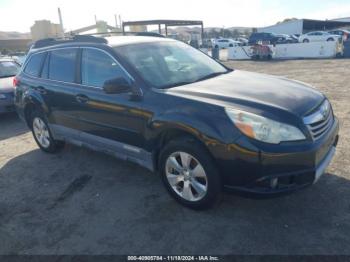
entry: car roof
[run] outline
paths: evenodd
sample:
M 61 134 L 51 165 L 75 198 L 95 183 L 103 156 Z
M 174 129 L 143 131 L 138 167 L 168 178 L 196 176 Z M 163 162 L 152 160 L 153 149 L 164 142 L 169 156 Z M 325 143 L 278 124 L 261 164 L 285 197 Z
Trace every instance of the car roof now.
M 334 29 L 332 30 L 327 31 L 330 32 L 334 32 L 339 31 L 346 32 L 350 32 L 349 30 L 343 29 Z

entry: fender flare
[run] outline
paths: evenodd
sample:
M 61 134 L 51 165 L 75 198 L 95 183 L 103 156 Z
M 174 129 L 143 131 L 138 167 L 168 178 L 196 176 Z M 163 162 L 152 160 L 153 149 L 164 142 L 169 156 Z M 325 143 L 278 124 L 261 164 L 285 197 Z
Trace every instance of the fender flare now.
M 28 108 L 31 107 L 40 108 L 45 114 L 49 112 L 48 108 L 41 96 L 40 96 L 34 92 L 26 92 L 23 98 L 23 108 L 24 116 L 28 126 L 29 126 L 27 112 Z
M 221 133 L 217 126 L 211 126 L 208 122 L 202 121 L 198 118 L 195 118 L 187 113 L 183 112 L 172 112 L 170 113 L 166 113 L 153 117 L 149 122 L 146 128 L 145 133 L 145 137 L 148 142 L 147 148 L 156 148 L 162 135 L 169 131 L 178 131 L 193 137 L 207 147 L 213 145 L 221 143 L 218 139 L 222 139 L 223 138 Z

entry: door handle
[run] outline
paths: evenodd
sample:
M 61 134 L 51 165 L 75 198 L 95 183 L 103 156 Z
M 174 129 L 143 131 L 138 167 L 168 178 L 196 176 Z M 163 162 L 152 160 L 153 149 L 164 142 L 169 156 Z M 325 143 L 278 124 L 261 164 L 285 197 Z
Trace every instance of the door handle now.
M 85 95 L 79 94 L 80 95 L 76 95 L 76 101 L 80 103 L 84 103 L 88 102 L 89 98 Z
M 41 86 L 39 86 L 34 89 L 37 90 L 39 93 L 45 95 L 43 94 L 47 94 L 47 92 L 45 88 Z

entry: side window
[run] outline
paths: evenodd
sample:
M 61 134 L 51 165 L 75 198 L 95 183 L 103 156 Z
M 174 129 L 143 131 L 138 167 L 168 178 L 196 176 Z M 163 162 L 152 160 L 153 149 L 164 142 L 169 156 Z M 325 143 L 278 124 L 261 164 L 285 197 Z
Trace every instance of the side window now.
M 57 80 L 67 82 L 74 82 L 75 78 L 75 70 L 77 51 L 79 49 L 61 49 L 57 50 L 51 51 L 50 55 L 49 64 L 49 78 L 53 80 Z
M 38 54 L 34 54 L 30 57 L 28 62 L 24 70 L 24 72 L 30 75 L 37 77 L 39 76 L 43 60 L 44 56 L 45 58 L 45 53 L 40 53 Z
M 85 85 L 97 87 L 102 87 L 105 81 L 108 80 L 119 77 L 125 77 L 125 74 L 123 70 L 110 56 L 103 52 L 95 49 L 90 49 L 86 48 L 82 50 L 82 55 L 81 74 L 82 84 Z

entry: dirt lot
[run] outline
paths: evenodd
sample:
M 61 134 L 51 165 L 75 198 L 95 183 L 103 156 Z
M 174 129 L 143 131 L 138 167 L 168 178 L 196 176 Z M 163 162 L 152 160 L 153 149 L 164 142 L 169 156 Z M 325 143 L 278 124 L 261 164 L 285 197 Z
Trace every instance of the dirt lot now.
M 350 60 L 300 60 L 298 61 L 264 62 L 232 62 L 226 63 L 235 68 L 281 75 L 308 82 L 316 86 L 328 96 L 341 123 L 341 137 L 335 158 L 324 177 L 313 187 L 282 198 L 263 200 L 253 200 L 225 194 L 219 206 L 209 211 L 197 212 L 181 207 L 168 196 L 157 176 L 135 165 L 117 160 L 108 156 L 72 146 L 67 146 L 58 155 L 49 155 L 39 151 L 26 127 L 13 115 L 0 116 L 0 254 L 168 254 L 296 254 L 350 254 L 350 112 Z

